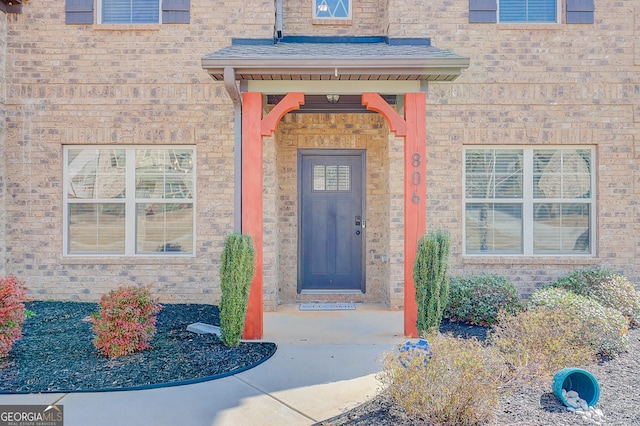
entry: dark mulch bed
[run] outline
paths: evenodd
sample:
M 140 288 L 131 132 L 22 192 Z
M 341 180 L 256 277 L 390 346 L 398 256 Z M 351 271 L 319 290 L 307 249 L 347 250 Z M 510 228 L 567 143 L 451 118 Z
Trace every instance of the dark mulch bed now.
M 219 312 L 217 306 L 196 304 L 165 304 L 157 317 L 157 332 L 152 342 L 152 348 L 126 356 L 112 359 L 100 355 L 93 345 L 93 335 L 90 323 L 82 320 L 99 309 L 97 304 L 77 302 L 37 302 L 29 302 L 26 308 L 35 314 L 26 320 L 23 329 L 24 337 L 15 344 L 8 357 L 0 360 L 0 393 L 26 393 L 67 392 L 134 389 L 167 386 L 202 381 L 240 372 L 259 364 L 274 354 L 277 345 L 267 342 L 243 342 L 236 348 L 227 348 L 216 335 L 209 334 L 200 335 L 185 330 L 189 324 L 197 321 L 219 326 Z

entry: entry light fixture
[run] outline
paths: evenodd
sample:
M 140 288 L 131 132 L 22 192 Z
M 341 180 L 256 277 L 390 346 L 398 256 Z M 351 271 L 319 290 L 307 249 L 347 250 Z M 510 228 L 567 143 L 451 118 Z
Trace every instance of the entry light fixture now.
M 333 95 L 326 95 L 328 103 L 333 104 L 337 104 L 339 100 L 340 96 L 336 94 L 331 94 Z

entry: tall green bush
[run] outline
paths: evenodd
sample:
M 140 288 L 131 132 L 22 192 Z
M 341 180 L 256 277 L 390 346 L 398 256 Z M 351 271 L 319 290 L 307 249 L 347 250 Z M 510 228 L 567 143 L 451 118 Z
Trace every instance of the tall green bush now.
M 229 347 L 239 346 L 244 327 L 250 287 L 255 272 L 254 255 L 254 250 L 249 236 L 237 234 L 231 234 L 226 238 L 221 258 L 220 274 L 222 295 L 220 306 L 220 318 L 221 338 L 224 344 Z
M 422 336 L 434 333 L 439 327 L 447 302 L 449 290 L 446 274 L 448 265 L 450 238 L 448 232 L 436 231 L 421 237 L 418 243 L 416 256 L 413 267 L 413 275 L 416 291 L 416 298 L 418 309 L 417 329 Z

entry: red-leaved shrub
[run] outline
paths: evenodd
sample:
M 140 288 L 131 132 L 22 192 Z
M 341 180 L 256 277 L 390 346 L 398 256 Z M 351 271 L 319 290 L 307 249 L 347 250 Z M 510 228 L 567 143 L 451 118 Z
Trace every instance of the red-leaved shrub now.
M 153 299 L 147 286 L 143 287 L 129 286 L 131 287 L 121 287 L 106 294 L 101 297 L 99 312 L 92 314 L 92 329 L 95 333 L 94 344 L 102 354 L 112 358 L 130 354 L 136 351 L 143 350 L 151 347 L 150 343 L 156 331 L 156 315 L 163 307 Z
M 14 343 L 22 337 L 22 327 L 26 317 L 24 303 L 26 299 L 27 290 L 23 283 L 14 276 L 7 277 L 0 277 L 0 358 L 5 357 L 11 349 Z

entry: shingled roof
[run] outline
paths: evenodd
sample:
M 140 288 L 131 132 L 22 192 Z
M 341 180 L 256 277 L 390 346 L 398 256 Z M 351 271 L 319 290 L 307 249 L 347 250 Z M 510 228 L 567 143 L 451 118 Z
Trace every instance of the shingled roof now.
M 247 39 L 234 39 L 232 45 L 202 57 L 202 65 L 215 80 L 223 80 L 225 66 L 234 68 L 236 80 L 407 80 L 450 81 L 458 77 L 463 69 L 469 67 L 469 58 L 431 46 L 429 39 L 389 39 L 385 37 L 288 37 L 281 40 Z

